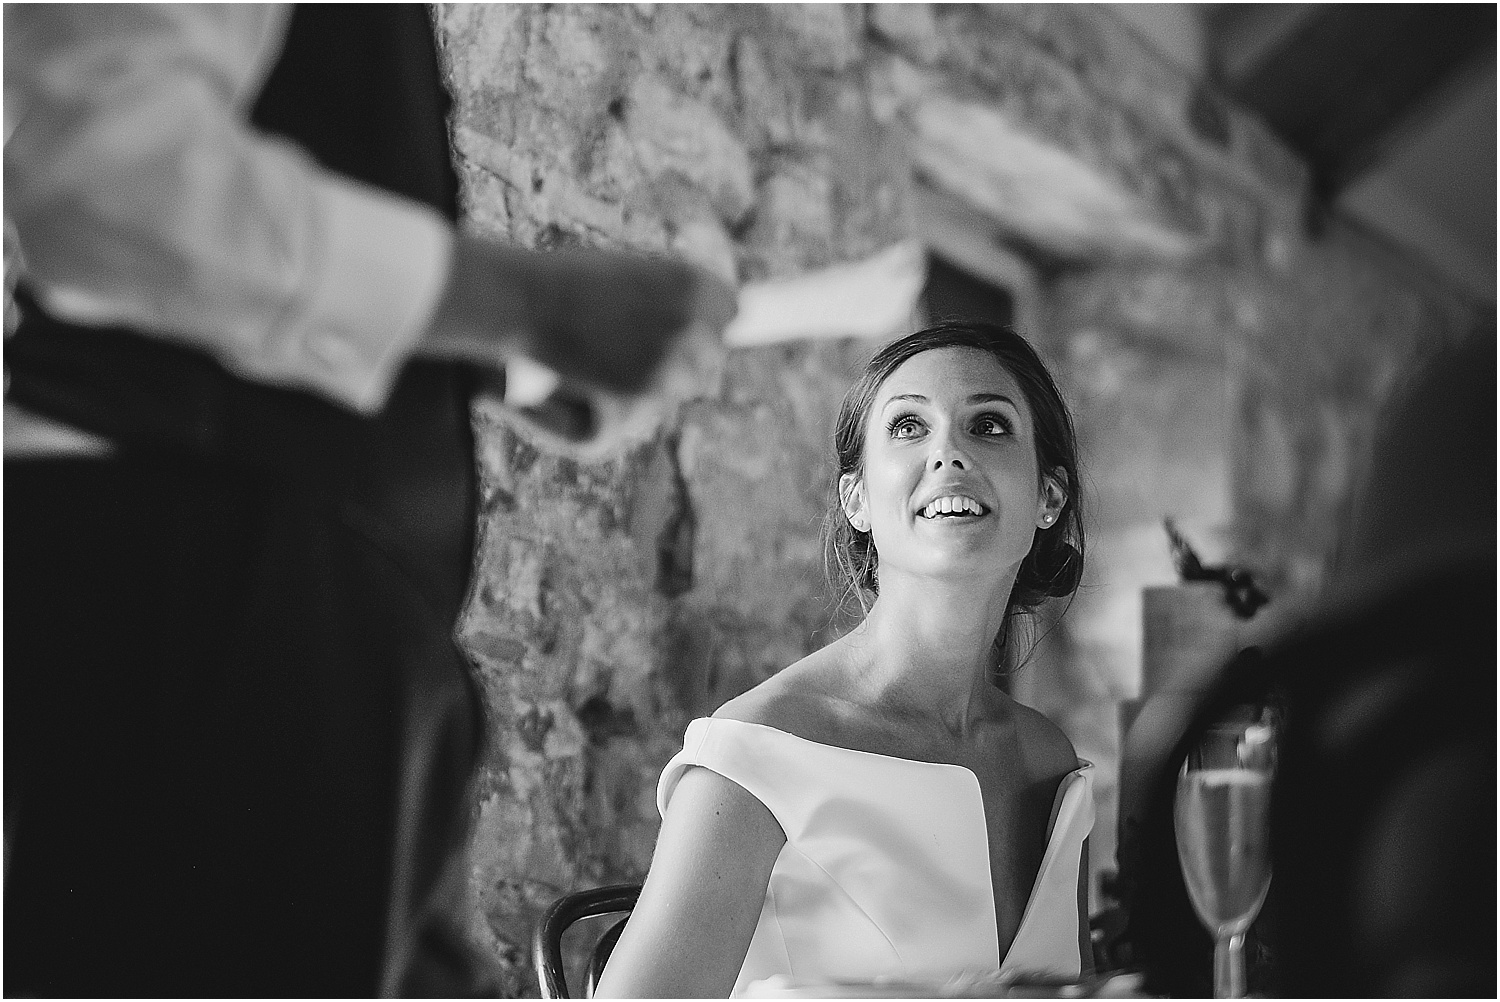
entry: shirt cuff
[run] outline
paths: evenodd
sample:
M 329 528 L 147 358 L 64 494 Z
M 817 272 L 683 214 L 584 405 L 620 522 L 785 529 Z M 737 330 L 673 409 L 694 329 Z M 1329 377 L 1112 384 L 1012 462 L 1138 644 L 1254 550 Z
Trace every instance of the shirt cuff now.
M 355 183 L 325 177 L 316 193 L 322 246 L 309 285 L 299 299 L 300 310 L 275 337 L 279 365 L 333 399 L 365 414 L 381 410 L 399 371 L 429 323 L 447 281 L 456 233 L 444 216 L 422 204 Z

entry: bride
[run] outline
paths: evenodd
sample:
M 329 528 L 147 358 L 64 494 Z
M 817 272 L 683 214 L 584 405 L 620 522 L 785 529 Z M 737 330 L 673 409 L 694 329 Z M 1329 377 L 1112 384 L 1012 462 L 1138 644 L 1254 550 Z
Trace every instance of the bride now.
M 919 331 L 881 349 L 846 396 L 835 431 L 839 505 L 831 521 L 830 550 L 867 612 L 859 627 L 688 726 L 683 750 L 666 766 L 657 791 L 663 822 L 650 873 L 598 987 L 598 996 L 678 997 L 739 995 L 789 986 L 881 981 L 938 982 L 1015 973 L 1075 979 L 1092 967 L 1086 915 L 1087 836 L 1093 820 L 1089 769 L 1057 726 L 996 688 L 993 679 L 1017 616 L 1078 586 L 1083 541 L 1075 441 L 1071 418 L 1047 370 L 1026 341 L 1006 328 L 954 321 Z

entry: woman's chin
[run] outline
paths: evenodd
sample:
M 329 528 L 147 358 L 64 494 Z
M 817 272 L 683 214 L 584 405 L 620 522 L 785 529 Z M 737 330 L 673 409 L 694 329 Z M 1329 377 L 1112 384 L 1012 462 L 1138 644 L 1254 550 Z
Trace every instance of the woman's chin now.
M 982 545 L 975 545 L 973 540 L 960 538 L 956 533 L 948 538 L 922 546 L 920 553 L 914 554 L 911 560 L 881 560 L 881 573 L 887 575 L 898 574 L 920 580 L 924 587 L 951 585 L 981 594 L 995 587 L 1008 586 L 1025 554 L 1006 554 L 1005 548 L 992 541 Z

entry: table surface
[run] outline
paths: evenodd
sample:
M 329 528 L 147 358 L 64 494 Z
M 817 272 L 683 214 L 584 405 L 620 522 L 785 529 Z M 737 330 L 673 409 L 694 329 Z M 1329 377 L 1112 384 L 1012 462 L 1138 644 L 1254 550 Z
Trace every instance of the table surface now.
M 813 983 L 774 978 L 754 986 L 748 997 L 776 999 L 855 998 L 1151 998 L 1142 991 L 1142 976 L 1134 973 L 1115 973 L 1076 983 L 1013 976 L 963 976 L 941 982 L 924 982 L 883 979 L 872 982 L 835 982 Z

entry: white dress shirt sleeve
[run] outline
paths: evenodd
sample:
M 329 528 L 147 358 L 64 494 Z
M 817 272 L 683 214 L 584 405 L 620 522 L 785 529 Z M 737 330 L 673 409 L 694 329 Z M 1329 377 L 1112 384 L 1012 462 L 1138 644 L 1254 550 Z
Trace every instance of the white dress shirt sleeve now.
M 454 240 L 452 225 L 433 209 L 325 171 L 297 146 L 256 131 L 246 121 L 249 108 L 281 50 L 290 13 L 283 5 L 81 4 L 77 5 L 6 4 L 4 11 L 4 211 L 17 243 L 26 282 L 48 309 L 64 320 L 96 325 L 122 324 L 205 350 L 245 378 L 316 392 L 361 412 L 376 412 L 429 320 L 446 281 Z

